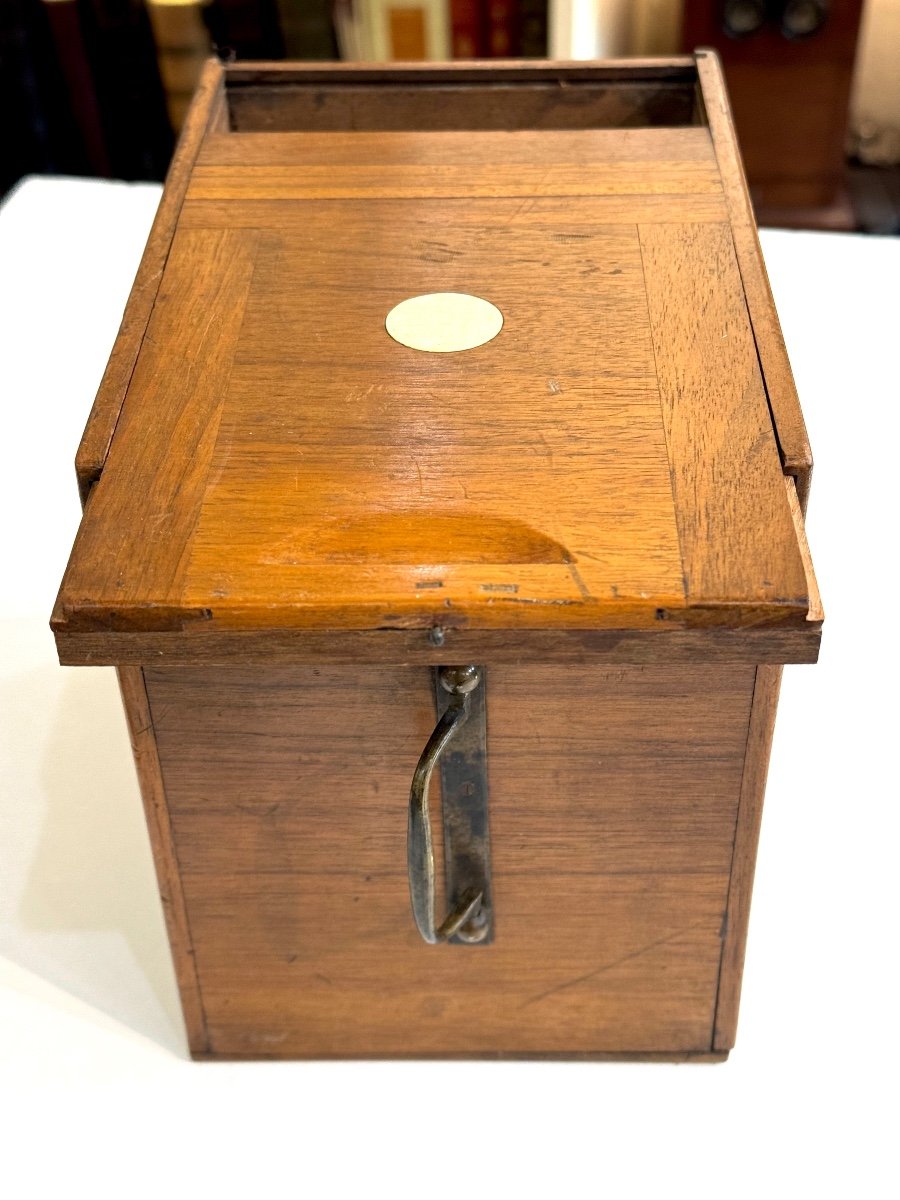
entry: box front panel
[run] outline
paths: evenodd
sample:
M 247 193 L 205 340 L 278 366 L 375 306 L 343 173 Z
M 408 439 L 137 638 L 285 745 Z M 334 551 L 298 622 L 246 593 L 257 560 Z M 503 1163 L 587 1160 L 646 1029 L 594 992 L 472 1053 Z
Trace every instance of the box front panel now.
M 710 1049 L 724 916 L 754 672 L 751 667 L 582 668 L 499 666 L 487 669 L 488 763 L 495 936 L 490 946 L 425 945 L 410 914 L 406 869 L 407 800 L 412 771 L 435 720 L 430 672 L 419 668 L 147 669 L 145 673 L 206 1018 L 209 1050 L 212 1054 L 293 1056 L 528 1053 L 700 1052 Z

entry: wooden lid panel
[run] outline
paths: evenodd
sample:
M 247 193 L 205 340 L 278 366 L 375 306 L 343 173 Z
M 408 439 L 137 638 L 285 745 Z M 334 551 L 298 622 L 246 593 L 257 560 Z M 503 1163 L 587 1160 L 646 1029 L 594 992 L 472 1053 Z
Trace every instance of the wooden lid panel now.
M 258 557 L 229 565 L 229 593 L 258 604 L 276 594 L 330 606 L 329 622 L 363 600 L 412 619 L 435 603 L 491 625 L 511 619 L 497 610 L 520 604 L 605 608 L 617 600 L 644 608 L 649 594 L 683 605 L 678 545 L 635 228 L 613 227 L 566 239 L 555 222 L 543 231 L 517 234 L 508 205 L 479 200 L 479 230 L 458 230 L 445 219 L 433 231 L 410 204 L 404 221 L 374 202 L 342 207 L 341 242 L 332 245 L 333 213 L 310 209 L 306 232 L 265 238 L 258 252 L 257 269 L 212 467 L 212 478 L 195 538 L 189 581 L 199 596 L 230 537 L 257 548 Z M 406 296 L 440 289 L 484 295 L 501 308 L 506 324 L 497 339 L 464 354 L 425 354 L 394 343 L 383 331 L 386 312 Z
M 57 629 L 175 630 L 189 624 L 210 629 L 379 629 L 442 624 L 479 628 L 643 628 L 658 622 L 749 624 L 802 621 L 807 611 L 806 585 L 708 132 L 696 129 L 507 134 L 210 135 L 193 175 L 162 283 L 103 475 L 94 489 L 60 595 Z M 460 354 L 424 354 L 393 342 L 383 324 L 397 302 L 428 291 L 469 291 L 500 307 L 505 325 L 495 340 Z

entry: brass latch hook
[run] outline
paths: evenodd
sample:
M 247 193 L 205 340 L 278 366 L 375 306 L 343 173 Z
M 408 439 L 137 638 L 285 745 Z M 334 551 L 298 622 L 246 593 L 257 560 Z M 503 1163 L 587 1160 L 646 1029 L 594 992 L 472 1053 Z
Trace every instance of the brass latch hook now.
M 488 901 L 488 860 L 483 702 L 479 706 L 480 721 L 461 739 L 461 731 L 471 716 L 472 696 L 482 681 L 482 672 L 473 666 L 440 667 L 436 677 L 447 704 L 417 763 L 410 791 L 407 852 L 410 895 L 415 922 L 423 939 L 431 944 L 454 939 L 471 944 L 489 940 L 490 912 Z M 443 773 L 445 835 L 449 913 L 437 928 L 435 920 L 435 877 L 433 847 L 428 808 L 428 790 L 432 773 L 446 747 L 452 741 L 465 742 Z

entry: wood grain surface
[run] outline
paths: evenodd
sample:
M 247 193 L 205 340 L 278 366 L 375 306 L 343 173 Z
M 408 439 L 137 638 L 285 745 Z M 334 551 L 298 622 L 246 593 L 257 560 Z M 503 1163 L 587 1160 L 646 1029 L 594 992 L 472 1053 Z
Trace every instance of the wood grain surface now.
M 739 595 L 757 601 L 808 609 L 807 584 L 789 506 L 785 503 L 784 482 L 771 423 L 763 398 L 762 381 L 729 227 L 697 225 L 686 226 L 655 225 L 641 231 L 641 250 L 679 533 L 686 594 L 694 603 L 727 604 Z
M 746 307 L 710 133 L 701 128 L 443 133 L 209 133 L 193 173 L 162 289 L 109 458 L 81 530 L 54 617 L 58 638 L 84 633 L 282 630 L 477 629 L 650 629 L 662 619 L 684 627 L 803 626 L 810 604 Z M 424 291 L 466 291 L 487 298 L 504 312 L 504 330 L 492 343 L 458 355 L 427 355 L 396 345 L 384 331 L 384 316 L 399 301 Z M 164 376 L 159 365 L 175 358 L 188 368 Z
M 584 172 L 583 155 L 590 154 L 591 135 L 587 135 L 582 155 L 574 148 L 571 162 L 564 161 L 560 147 L 550 171 L 539 155 L 535 161 L 492 162 L 487 155 L 482 162 L 452 161 L 436 147 L 423 161 L 374 163 L 359 162 L 345 163 L 324 162 L 293 165 L 249 165 L 197 166 L 186 197 L 190 200 L 258 201 L 263 200 L 368 199 L 511 197 L 529 199 L 546 195 L 565 196 L 703 194 L 718 194 L 721 189 L 714 163 L 691 160 L 687 162 L 607 160 L 602 171 Z M 490 135 L 444 135 L 455 139 L 467 138 L 471 152 L 490 139 Z
M 138 667 L 121 667 L 117 673 L 150 839 L 162 907 L 181 999 L 189 1047 L 192 1053 L 203 1053 L 208 1047 L 206 1023 L 195 963 L 193 942 L 185 905 L 180 867 L 173 838 L 166 794 L 162 778 L 158 750 L 143 673 Z
M 429 672 L 421 668 L 397 669 L 387 689 L 351 668 L 145 670 L 209 1032 L 209 1050 L 215 1054 L 301 1056 L 344 1054 L 710 1052 L 726 899 L 754 676 L 753 667 L 559 668 L 534 665 L 487 668 L 490 813 L 497 938 L 491 947 L 427 947 L 416 934 L 409 908 L 405 859 L 406 806 L 412 770 L 434 720 Z
M 785 471 L 796 478 L 801 507 L 806 512 L 813 462 L 806 429 L 760 246 L 755 219 L 719 59 L 714 51 L 704 50 L 696 54 L 697 70 L 705 111 L 722 181 L 737 258 L 779 448 Z
M 514 222 L 515 230 L 545 230 L 549 220 L 555 216 L 568 234 L 586 232 L 597 226 L 642 225 L 649 223 L 727 222 L 727 211 L 722 193 L 624 195 L 611 194 L 580 197 L 577 206 L 566 196 L 544 195 L 531 204 L 520 198 L 511 198 L 506 203 L 507 222 Z M 308 211 L 305 206 L 287 200 L 242 201 L 239 205 L 226 201 L 204 201 L 195 199 L 183 208 L 178 228 L 272 229 L 285 232 L 304 232 Z M 436 256 L 436 261 L 449 261 L 452 255 L 440 235 L 444 222 L 450 221 L 454 228 L 474 231 L 484 229 L 484 213 L 471 200 L 443 197 L 441 214 L 432 214 L 414 199 L 384 200 L 374 214 L 402 223 L 412 211 L 425 228 L 437 228 L 436 245 L 423 247 L 423 251 Z M 332 199 L 330 206 L 334 221 L 340 223 L 359 212 L 357 206 Z M 497 210 L 503 212 L 503 200 L 496 200 Z
M 143 396 L 143 404 L 126 403 L 119 420 L 118 433 L 100 484 L 96 485 L 77 537 L 73 560 L 93 563 L 91 588 L 98 599 L 86 604 L 108 614 L 107 623 L 129 625 L 131 612 L 152 605 L 156 626 L 178 627 L 184 618 L 180 611 L 190 542 L 208 481 L 209 461 L 216 439 L 235 344 L 252 276 L 256 235 L 210 230 L 179 233 L 173 243 L 168 265 L 134 373 L 130 394 Z M 115 598 L 111 609 L 99 597 L 104 593 Z M 133 558 L 137 545 L 144 545 L 140 563 Z
M 83 504 L 102 472 L 155 301 L 194 161 L 206 133 L 220 127 L 224 109 L 223 70 L 218 62 L 211 60 L 204 68 L 166 179 L 166 185 L 122 320 L 121 326 L 86 426 L 76 457 L 76 473 Z
M 177 666 L 274 663 L 289 665 L 336 663 L 408 665 L 480 661 L 519 663 L 532 661 L 581 664 L 595 662 L 626 665 L 717 663 L 750 664 L 816 663 L 822 634 L 821 621 L 811 621 L 802 629 L 776 627 L 732 629 L 725 627 L 683 629 L 661 620 L 654 629 L 622 630 L 527 629 L 514 631 L 435 627 L 428 629 L 385 629 L 374 631 L 335 631 L 233 630 L 187 636 L 180 632 L 137 632 L 132 630 L 57 634 L 60 659 L 66 665 L 164 664 Z
M 723 944 L 713 1049 L 726 1050 L 734 1045 L 737 1027 L 740 994 L 749 920 L 751 899 L 767 774 L 782 673 L 781 667 L 762 666 L 756 671 L 741 792 L 734 841 L 726 920 L 723 925 Z
M 532 129 L 504 131 L 501 137 L 471 130 L 444 133 L 440 138 L 415 130 L 373 133 L 365 131 L 245 133 L 235 132 L 206 135 L 196 161 L 196 168 L 290 168 L 373 164 L 377 166 L 468 165 L 500 155 L 504 163 L 529 165 L 592 161 L 604 163 L 695 162 L 716 165 L 716 156 L 708 131 L 702 127 L 646 128 L 627 129 L 557 130 L 549 141 L 544 132 Z

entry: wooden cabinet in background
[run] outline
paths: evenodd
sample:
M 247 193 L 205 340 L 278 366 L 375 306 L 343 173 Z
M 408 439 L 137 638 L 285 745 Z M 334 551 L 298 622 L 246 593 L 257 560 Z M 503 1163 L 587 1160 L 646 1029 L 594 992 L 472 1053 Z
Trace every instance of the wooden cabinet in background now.
M 852 227 L 853 218 L 843 192 L 844 163 L 849 97 L 863 0 L 833 0 L 820 5 L 812 2 L 794 5 L 750 0 L 686 0 L 682 40 L 685 47 L 712 46 L 721 58 L 743 159 L 759 223 L 841 227 Z M 783 27 L 814 25 L 818 14 L 823 24 L 807 36 L 787 36 Z M 741 36 L 730 36 L 726 29 L 753 28 L 757 12 L 760 27 Z

